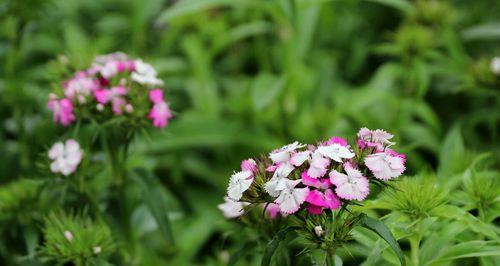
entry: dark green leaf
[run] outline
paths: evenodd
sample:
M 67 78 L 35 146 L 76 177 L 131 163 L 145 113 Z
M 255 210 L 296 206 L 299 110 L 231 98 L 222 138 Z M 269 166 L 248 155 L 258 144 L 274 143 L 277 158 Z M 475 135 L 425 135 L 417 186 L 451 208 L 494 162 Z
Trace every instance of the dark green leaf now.
M 279 245 L 286 237 L 289 233 L 294 232 L 299 228 L 295 227 L 286 227 L 278 232 L 273 238 L 267 245 L 265 249 L 261 264 L 261 266 L 266 266 L 270 265 L 271 261 L 272 258 L 275 252 Z
M 366 228 L 378 234 L 381 238 L 385 240 L 394 251 L 398 257 L 400 261 L 401 265 L 405 265 L 405 256 L 398 243 L 395 239 L 390 231 L 384 223 L 379 220 L 375 219 L 372 218 L 365 215 L 365 216 L 362 220 L 362 221 L 361 225 Z

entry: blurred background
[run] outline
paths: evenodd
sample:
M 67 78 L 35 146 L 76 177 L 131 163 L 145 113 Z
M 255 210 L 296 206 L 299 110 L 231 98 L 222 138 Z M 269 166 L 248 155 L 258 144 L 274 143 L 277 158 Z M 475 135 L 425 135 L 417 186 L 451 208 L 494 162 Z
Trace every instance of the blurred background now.
M 43 212 L 43 208 L 18 201 L 14 208 L 1 204 L 17 194 L 8 185 L 23 177 L 36 178 L 37 172 L 36 161 L 66 130 L 53 123 L 46 105 L 48 94 L 58 83 L 57 68 L 62 64 L 69 64 L 76 68 L 87 68 L 95 55 L 121 51 L 149 62 L 157 69 L 166 86 L 166 97 L 176 116 L 165 130 L 155 132 L 148 138 L 138 138 L 131 147 L 130 165 L 148 166 L 160 179 L 170 203 L 176 248 L 172 248 L 156 234 L 157 229 L 139 207 L 135 215 L 143 244 L 142 265 L 156 265 L 161 262 L 223 265 L 237 240 L 231 240 L 232 224 L 223 218 L 216 206 L 221 203 L 229 177 L 243 159 L 265 153 L 295 140 L 305 143 L 313 143 L 333 135 L 353 136 L 360 127 L 382 128 L 396 135 L 399 151 L 408 154 L 408 176 L 423 172 L 436 172 L 439 179 L 463 172 L 478 153 L 490 152 L 493 159 L 492 168 L 498 170 L 500 155 L 500 73 L 495 73 L 491 63 L 493 58 L 500 55 L 500 2 L 496 0 L 467 1 L 395 0 L 190 0 L 176 1 L 154 0 L 109 0 L 105 1 L 71 0 L 2 0 L 0 4 L 0 218 L 0 260 L 13 265 L 28 253 L 23 245 L 27 225 L 40 225 L 26 217 L 25 213 Z

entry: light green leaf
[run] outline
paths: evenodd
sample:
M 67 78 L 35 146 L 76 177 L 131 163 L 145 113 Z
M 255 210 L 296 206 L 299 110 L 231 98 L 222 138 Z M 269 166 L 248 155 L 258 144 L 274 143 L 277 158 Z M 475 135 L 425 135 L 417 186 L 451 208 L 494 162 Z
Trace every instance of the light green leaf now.
M 462 34 L 463 39 L 467 41 L 486 40 L 492 39 L 492 40 L 496 39 L 500 39 L 500 22 L 489 22 L 491 23 L 487 23 L 474 26 L 463 31 Z
M 258 111 L 261 110 L 272 103 L 283 89 L 286 83 L 286 79 L 284 76 L 280 77 L 269 73 L 261 73 L 255 79 L 251 86 L 251 93 L 255 109 Z

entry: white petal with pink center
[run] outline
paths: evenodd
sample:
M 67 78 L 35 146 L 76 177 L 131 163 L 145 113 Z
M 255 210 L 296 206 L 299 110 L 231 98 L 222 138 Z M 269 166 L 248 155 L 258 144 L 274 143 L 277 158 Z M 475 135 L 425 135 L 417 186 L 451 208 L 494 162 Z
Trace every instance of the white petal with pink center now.
M 322 177 L 326 174 L 328 165 L 330 164 L 330 160 L 329 159 L 324 157 L 318 150 L 317 150 L 313 152 L 310 164 L 310 166 L 307 172 L 308 176 L 312 178 L 317 178 Z

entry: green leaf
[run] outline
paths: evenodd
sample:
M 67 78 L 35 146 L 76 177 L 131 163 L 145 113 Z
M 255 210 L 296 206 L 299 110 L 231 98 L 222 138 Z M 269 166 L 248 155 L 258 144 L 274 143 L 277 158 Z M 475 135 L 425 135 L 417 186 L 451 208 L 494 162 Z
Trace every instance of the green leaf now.
M 407 14 L 414 12 L 415 10 L 414 6 L 408 1 L 406 0 L 364 0 L 367 1 L 372 2 L 394 8 Z
M 286 77 L 279 77 L 269 73 L 260 73 L 257 77 L 252 84 L 251 88 L 251 92 L 254 105 L 256 110 L 261 110 L 272 103 L 283 89 L 285 85 L 286 81 Z
M 267 245 L 265 248 L 264 254 L 262 259 L 261 266 L 266 266 L 270 265 L 271 261 L 272 258 L 275 252 L 279 245 L 286 237 L 289 233 L 294 232 L 299 228 L 297 227 L 286 227 L 278 232 L 273 238 Z M 292 236 L 296 238 L 296 235 Z
M 405 256 L 398 243 L 395 239 L 390 231 L 384 223 L 379 220 L 364 215 L 364 217 L 362 220 L 362 226 L 378 234 L 381 238 L 385 240 L 394 251 L 398 257 L 400 261 L 401 265 L 405 266 Z
M 227 265 L 230 266 L 231 266 L 235 265 L 238 261 L 239 259 L 243 258 L 245 254 L 246 254 L 253 250 L 257 245 L 257 243 L 253 241 L 248 241 L 250 242 L 246 242 L 236 253 L 231 256 L 229 261 Z
M 449 132 L 445 138 L 441 146 L 439 157 L 438 177 L 446 177 L 451 174 L 459 173 L 464 171 L 469 164 L 465 162 L 465 149 L 460 127 L 459 125 L 455 125 Z
M 443 250 L 443 251 L 439 257 L 431 261 L 427 265 L 443 265 L 447 261 L 454 260 L 462 258 L 477 257 L 490 256 L 500 256 L 500 245 L 495 241 L 491 241 L 475 240 L 461 243 L 448 248 Z
M 467 41 L 482 40 L 491 40 L 500 39 L 500 22 L 489 22 L 491 23 L 487 23 L 474 26 L 463 31 L 462 34 L 463 39 Z
M 143 190 L 145 203 L 148 207 L 156 222 L 162 235 L 169 243 L 174 244 L 174 240 L 171 226 L 170 221 L 168 215 L 169 211 L 166 202 L 166 196 L 162 190 L 162 186 L 155 178 L 152 173 L 144 169 L 134 169 L 135 179 L 141 186 Z

